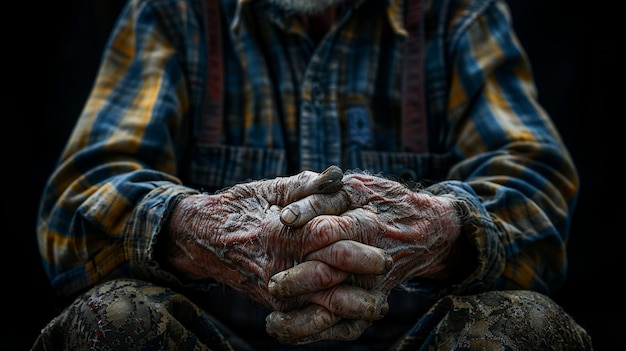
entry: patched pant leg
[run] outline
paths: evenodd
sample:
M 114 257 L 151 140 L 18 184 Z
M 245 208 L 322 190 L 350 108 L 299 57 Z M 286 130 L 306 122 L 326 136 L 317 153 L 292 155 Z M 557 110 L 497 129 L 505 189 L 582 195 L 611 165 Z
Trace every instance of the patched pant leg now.
M 32 350 L 233 350 L 234 348 L 227 332 L 214 320 L 184 296 L 166 288 L 156 286 L 143 281 L 123 279 L 110 281 L 97 286 L 80 296 L 59 315 L 46 326 L 36 340 Z
M 519 290 L 521 291 L 499 291 L 467 296 L 447 296 L 436 303 L 411 331 L 398 347 L 398 350 L 579 350 L 593 350 L 591 339 L 587 332 L 579 325 L 558 305 L 552 300 L 544 295 L 535 292 Z

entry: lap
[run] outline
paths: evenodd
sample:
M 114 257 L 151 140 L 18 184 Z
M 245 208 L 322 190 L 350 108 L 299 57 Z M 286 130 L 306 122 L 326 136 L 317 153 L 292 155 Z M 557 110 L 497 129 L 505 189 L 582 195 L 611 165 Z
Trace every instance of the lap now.
M 122 279 L 103 283 L 80 296 L 44 328 L 32 350 L 66 349 L 79 350 L 146 349 L 157 350 L 221 350 L 286 349 L 286 345 L 274 344 L 268 336 L 260 337 L 264 330 L 264 311 L 255 309 L 242 298 L 232 294 L 221 294 L 201 306 L 187 297 L 170 289 L 137 280 Z M 553 301 L 544 295 L 528 291 L 495 291 L 476 295 L 462 296 L 447 296 L 438 301 L 425 313 L 414 313 L 412 319 L 392 315 L 375 322 L 371 329 L 353 343 L 369 346 L 383 344 L 382 349 L 411 350 L 498 349 L 526 349 L 541 350 L 592 349 L 588 334 Z M 226 315 L 240 313 L 245 318 L 249 309 L 249 326 L 230 322 Z M 322 346 L 326 350 L 332 349 L 333 342 L 323 342 L 307 346 Z M 401 301 L 393 301 L 393 295 L 389 304 L 402 312 Z M 337 343 L 337 349 L 346 349 L 346 343 Z M 384 328 L 385 323 L 396 323 L 393 328 Z M 255 338 L 248 335 L 256 327 Z

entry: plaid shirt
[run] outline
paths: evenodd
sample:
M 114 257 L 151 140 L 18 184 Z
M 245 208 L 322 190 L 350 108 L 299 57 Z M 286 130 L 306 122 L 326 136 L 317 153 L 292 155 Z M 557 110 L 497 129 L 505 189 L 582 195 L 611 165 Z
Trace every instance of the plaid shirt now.
M 502 0 L 430 0 L 425 3 L 423 22 L 423 69 L 418 71 L 423 83 L 427 151 L 410 149 L 412 134 L 403 133 L 403 99 L 413 92 L 403 89 L 403 72 L 407 39 L 403 0 L 349 0 L 342 6 L 333 29 L 317 44 L 306 35 L 299 17 L 287 15 L 262 0 L 220 0 L 220 17 L 205 9 L 203 0 L 132 0 L 125 6 L 108 42 L 94 88 L 43 195 L 38 226 L 39 243 L 44 265 L 56 291 L 69 297 L 109 275 L 126 275 L 175 285 L 175 279 L 155 265 L 152 247 L 177 195 L 212 191 L 249 179 L 269 178 L 309 169 L 320 171 L 332 164 L 418 180 L 435 194 L 450 194 L 466 202 L 471 220 L 463 232 L 476 248 L 477 266 L 463 281 L 442 291 L 417 280 L 406 283 L 408 288 L 435 294 L 476 292 L 489 289 L 526 288 L 548 293 L 561 284 L 566 274 L 566 241 L 579 186 L 577 171 L 552 122 L 538 103 L 528 60 L 512 30 L 508 9 Z M 221 34 L 207 37 L 206 26 L 219 19 Z M 218 43 L 222 51 L 217 59 L 224 71 L 212 71 L 216 58 L 210 55 Z

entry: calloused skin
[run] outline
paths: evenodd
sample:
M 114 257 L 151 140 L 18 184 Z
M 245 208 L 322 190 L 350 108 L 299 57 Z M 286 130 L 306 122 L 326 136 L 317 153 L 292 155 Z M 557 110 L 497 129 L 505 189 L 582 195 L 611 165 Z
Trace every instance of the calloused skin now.
M 179 201 L 173 210 L 165 232 L 170 236 L 171 245 L 167 245 L 167 260 L 180 275 L 189 279 L 213 278 L 228 285 L 271 309 L 282 311 L 292 310 L 311 302 L 323 303 L 329 293 L 326 288 L 346 278 L 350 273 L 371 274 L 382 274 L 391 268 L 392 258 L 381 249 L 355 243 L 348 250 L 363 259 L 333 263 L 339 269 L 331 271 L 311 264 L 298 265 L 309 254 L 319 249 L 332 247 L 336 241 L 332 236 L 320 237 L 305 235 L 306 228 L 288 227 L 281 222 L 280 213 L 284 206 L 314 194 L 322 194 L 336 192 L 341 189 L 343 172 L 337 167 L 331 167 L 320 174 L 308 171 L 302 172 L 294 176 L 239 184 L 216 194 L 205 194 L 188 196 Z M 349 308 L 339 311 L 330 306 L 325 306 L 342 317 L 371 320 L 379 319 L 387 312 L 388 306 L 384 297 L 378 292 L 371 293 L 360 289 L 354 295 L 355 299 Z M 299 279 L 302 286 L 307 286 L 310 294 L 301 294 L 291 297 L 277 297 L 269 293 L 267 287 L 271 276 L 295 266 L 306 271 Z M 339 242 L 338 246 L 345 247 L 345 242 Z
M 287 298 L 315 293 L 315 304 L 289 311 L 275 311 L 266 318 L 267 332 L 282 342 L 292 344 L 302 344 L 325 339 L 352 340 L 360 336 L 371 324 L 371 320 L 342 317 L 338 312 L 350 308 L 355 296 L 365 291 L 385 300 L 392 288 L 414 277 L 445 278 L 449 273 L 449 257 L 460 234 L 460 220 L 451 198 L 411 190 L 398 182 L 371 175 L 354 173 L 344 176 L 342 191 L 330 194 L 313 195 L 284 207 L 280 217 L 286 225 L 303 228 L 306 233 L 305 237 L 323 237 L 336 244 L 308 253 L 305 257 L 306 261 L 294 267 L 278 273 L 270 278 L 268 289 L 272 295 Z M 363 251 L 355 251 L 355 242 L 382 249 L 393 257 L 393 267 L 384 274 L 376 275 L 353 271 L 347 274 L 341 268 L 345 263 L 363 259 Z M 310 262 L 315 262 L 315 272 L 324 271 L 323 275 L 337 279 L 317 286 L 302 283 L 311 273 L 312 269 L 299 267 Z M 324 290 L 323 300 L 318 299 Z
M 414 276 L 438 277 L 445 273 L 447 255 L 459 234 L 459 222 L 450 199 L 413 191 L 394 181 L 365 174 L 344 175 L 338 167 L 331 167 L 323 173 L 303 172 L 295 176 L 240 184 L 214 195 L 195 195 L 184 198 L 176 206 L 169 221 L 168 232 L 173 243 L 168 254 L 170 263 L 182 275 L 192 279 L 211 277 L 226 284 L 275 311 L 267 317 L 266 331 L 283 343 L 300 344 L 325 339 L 350 340 L 357 338 L 376 320 L 382 318 L 388 310 L 387 296 L 391 288 Z

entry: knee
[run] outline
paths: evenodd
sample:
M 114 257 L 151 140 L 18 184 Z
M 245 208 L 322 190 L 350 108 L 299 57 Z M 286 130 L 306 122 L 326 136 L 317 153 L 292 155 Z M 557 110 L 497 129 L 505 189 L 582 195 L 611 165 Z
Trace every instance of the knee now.
M 547 296 L 535 292 L 523 290 L 514 291 L 497 291 L 468 296 L 452 296 L 447 298 L 447 314 L 439 325 L 438 337 L 449 342 L 454 342 L 457 346 L 464 345 L 473 347 L 490 346 L 505 347 L 505 349 L 525 349 L 542 350 L 575 349 L 588 350 L 592 349 L 590 337 L 585 330 L 574 321 L 563 309 Z
M 123 279 L 106 282 L 93 288 L 80 296 L 46 327 L 38 341 L 44 344 L 63 345 L 63 349 L 83 350 L 108 347 L 115 348 L 120 346 L 122 341 L 125 347 L 140 347 L 150 341 L 161 338 L 164 331 L 160 324 L 164 319 L 167 312 L 167 301 L 174 293 L 168 290 L 140 281 Z

